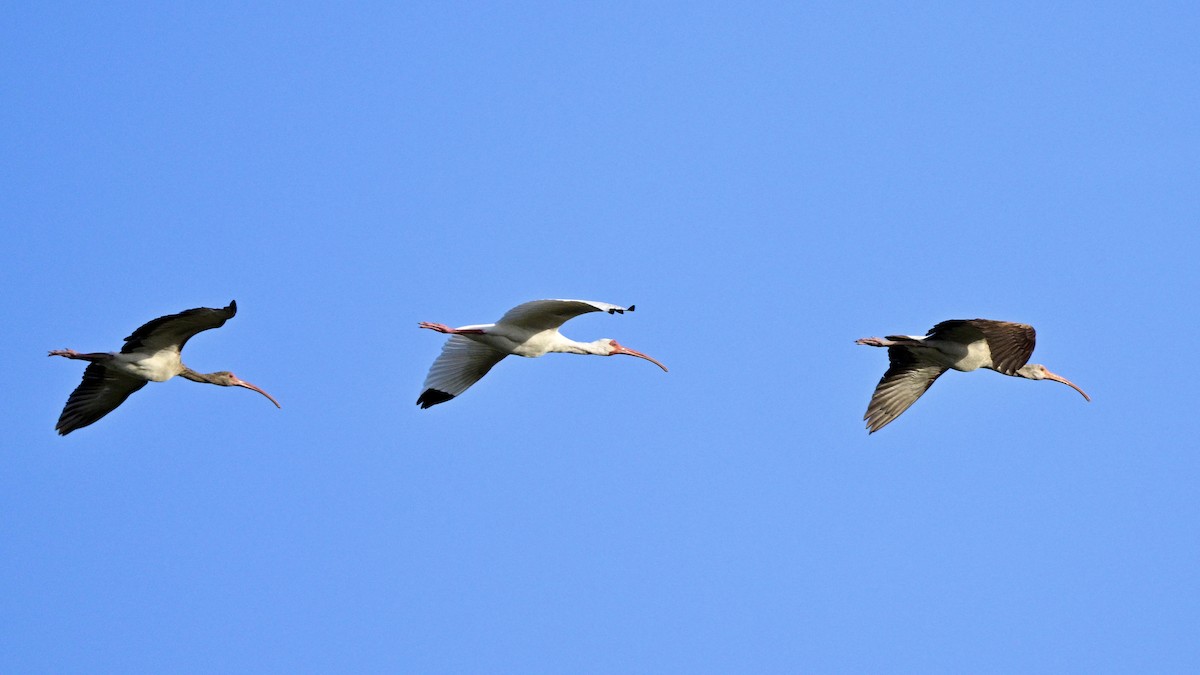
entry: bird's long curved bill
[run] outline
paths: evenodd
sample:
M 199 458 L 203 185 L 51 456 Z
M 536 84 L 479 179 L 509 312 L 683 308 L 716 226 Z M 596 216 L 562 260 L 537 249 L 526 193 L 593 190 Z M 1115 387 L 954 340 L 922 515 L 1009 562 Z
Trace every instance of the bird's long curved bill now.
M 660 367 L 665 372 L 669 372 L 666 366 L 655 359 L 645 354 L 620 345 L 614 354 L 625 354 L 645 359 Z
M 1046 379 L 1050 379 L 1067 385 L 1071 387 L 1081 394 L 1089 403 L 1092 399 L 1083 390 L 1073 383 L 1065 378 L 1056 374 L 1046 371 Z
M 246 388 L 257 392 L 268 398 L 277 408 L 281 408 L 280 404 L 269 394 L 262 389 L 250 383 L 240 380 L 235 383 L 238 386 Z

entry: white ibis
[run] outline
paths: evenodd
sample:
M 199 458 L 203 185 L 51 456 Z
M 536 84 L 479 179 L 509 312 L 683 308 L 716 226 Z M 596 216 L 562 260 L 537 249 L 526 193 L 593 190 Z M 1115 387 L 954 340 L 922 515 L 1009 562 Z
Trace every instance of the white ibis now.
M 435 323 L 421 322 L 419 327 L 450 335 L 440 355 L 432 365 L 424 383 L 424 390 L 416 402 L 424 409 L 448 401 L 464 392 L 508 354 L 534 358 L 552 352 L 608 356 L 624 354 L 647 359 L 667 372 L 664 365 L 647 355 L 621 345 L 607 338 L 585 343 L 566 338 L 557 329 L 567 321 L 582 314 L 600 311 L 612 314 L 635 310 L 634 305 L 627 308 L 606 303 L 578 300 L 547 299 L 527 302 L 510 309 L 497 323 L 465 326 L 457 328 Z
M 148 382 L 164 382 L 177 375 L 193 381 L 219 385 L 243 387 L 261 393 L 279 408 L 278 402 L 263 389 L 239 379 L 232 372 L 197 373 L 181 363 L 181 351 L 189 339 L 200 332 L 219 327 L 236 314 L 236 302 L 232 301 L 225 309 L 197 308 L 158 318 L 143 325 L 126 338 L 121 352 L 81 353 L 68 349 L 50 351 L 48 355 L 88 361 L 81 384 L 70 395 L 56 426 L 59 434 L 64 435 L 97 421 L 113 410 Z
M 894 420 L 913 404 L 948 368 L 966 372 L 986 368 L 1007 375 L 1036 380 L 1053 380 L 1075 388 L 1088 402 L 1091 398 L 1077 386 L 1065 378 L 1051 372 L 1040 364 L 1026 364 L 1035 348 L 1035 330 L 1031 326 L 1018 323 L 981 319 L 944 321 L 933 327 L 926 336 L 888 336 L 884 338 L 871 337 L 857 340 L 856 344 L 888 348 L 890 366 L 875 389 L 864 418 L 870 433 L 874 433 Z

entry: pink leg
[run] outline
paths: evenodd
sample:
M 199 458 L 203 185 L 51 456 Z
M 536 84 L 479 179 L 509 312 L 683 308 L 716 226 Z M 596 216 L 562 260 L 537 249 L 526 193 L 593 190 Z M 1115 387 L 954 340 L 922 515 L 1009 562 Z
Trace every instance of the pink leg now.
M 898 343 L 886 339 L 875 337 L 871 337 L 867 338 L 863 338 L 855 341 L 855 344 L 879 347 L 886 347 L 894 345 Z
M 85 360 L 96 362 L 109 359 L 111 355 L 107 353 L 89 353 L 83 354 L 71 349 L 64 349 L 49 351 L 48 356 L 62 356 L 70 359 Z
M 461 335 L 472 334 L 484 334 L 483 329 L 456 329 L 442 324 L 426 322 L 420 322 L 418 327 L 433 330 L 440 333 Z

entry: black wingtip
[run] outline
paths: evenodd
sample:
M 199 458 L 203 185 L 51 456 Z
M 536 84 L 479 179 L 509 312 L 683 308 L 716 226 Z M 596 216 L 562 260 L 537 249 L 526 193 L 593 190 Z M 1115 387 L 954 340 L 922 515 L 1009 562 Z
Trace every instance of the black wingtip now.
M 232 311 L 230 312 L 236 314 L 237 308 L 236 301 L 231 299 L 229 304 L 226 309 Z
M 419 397 L 416 403 L 421 406 L 422 409 L 426 409 L 432 406 L 449 401 L 456 396 L 434 389 L 426 389 Z
M 635 305 L 630 305 L 627 310 L 631 312 L 635 310 Z

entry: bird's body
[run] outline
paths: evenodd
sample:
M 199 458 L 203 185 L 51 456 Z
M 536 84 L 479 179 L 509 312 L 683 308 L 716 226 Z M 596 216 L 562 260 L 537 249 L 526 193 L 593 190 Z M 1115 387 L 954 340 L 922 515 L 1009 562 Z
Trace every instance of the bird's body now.
M 417 402 L 424 409 L 449 400 L 460 394 L 485 375 L 492 367 L 506 356 L 511 355 L 533 358 L 552 352 L 600 355 L 625 354 L 647 359 L 666 371 L 666 367 L 651 357 L 620 345 L 615 340 L 605 339 L 588 342 L 580 342 L 564 337 L 558 328 L 568 320 L 585 313 L 603 311 L 611 314 L 634 310 L 633 305 L 627 308 L 606 303 L 577 300 L 538 300 L 522 304 L 510 310 L 496 323 L 471 325 L 454 328 L 441 324 L 421 322 L 420 327 L 450 335 L 440 356 L 436 359 L 425 380 L 424 389 Z
M 182 364 L 181 351 L 189 338 L 202 331 L 219 327 L 236 314 L 236 302 L 222 309 L 198 308 L 158 318 L 140 327 L 126 339 L 120 352 L 81 353 L 68 349 L 50 351 L 48 355 L 88 361 L 82 382 L 71 394 L 56 427 L 61 435 L 94 423 L 120 405 L 126 398 L 149 382 L 164 382 L 178 375 L 190 380 L 224 386 L 238 386 L 257 391 L 279 406 L 275 399 L 258 387 L 239 379 L 230 372 L 199 373 Z
M 883 338 L 865 338 L 858 340 L 856 344 L 888 348 L 890 366 L 877 386 L 864 417 L 872 434 L 895 419 L 909 407 L 948 369 L 966 372 L 984 368 L 1007 375 L 1037 380 L 1048 379 L 1060 382 L 1072 387 L 1090 401 L 1090 397 L 1070 381 L 1049 371 L 1041 364 L 1027 364 L 1035 347 L 1036 337 L 1034 329 L 1026 324 L 982 319 L 945 321 L 936 325 L 925 337 L 896 335 Z
M 132 377 L 154 382 L 164 382 L 181 373 L 184 367 L 179 351 L 163 350 L 150 353 L 139 351 L 131 353 L 109 352 L 111 358 L 104 365 L 110 369 Z
M 887 336 L 889 340 L 901 342 L 906 349 L 920 355 L 922 359 L 949 369 L 968 372 L 982 368 L 990 368 L 992 364 L 991 352 L 986 339 L 978 339 L 967 343 L 950 340 L 931 338 L 927 336 Z

